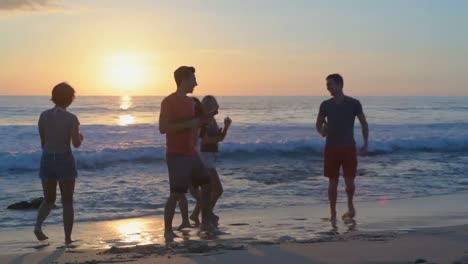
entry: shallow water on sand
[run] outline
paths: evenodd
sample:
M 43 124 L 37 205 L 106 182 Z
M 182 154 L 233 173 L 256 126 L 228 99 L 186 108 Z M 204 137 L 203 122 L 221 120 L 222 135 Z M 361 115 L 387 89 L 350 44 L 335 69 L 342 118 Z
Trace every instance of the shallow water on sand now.
M 394 200 L 385 199 L 372 202 L 357 203 L 357 215 L 354 221 L 344 221 L 340 219 L 334 224 L 328 221 L 328 207 L 323 204 L 300 206 L 279 207 L 266 209 L 246 209 L 221 213 L 220 234 L 216 236 L 208 236 L 200 232 L 195 228 L 190 228 L 175 232 L 179 237 L 170 241 L 165 240 L 163 234 L 163 219 L 159 217 L 148 217 L 81 223 L 75 224 L 73 237 L 76 242 L 68 250 L 77 251 L 91 249 L 99 249 L 104 250 L 113 247 L 131 247 L 139 245 L 154 245 L 159 248 L 173 242 L 180 248 L 197 247 L 208 242 L 226 248 L 236 247 L 245 244 L 270 244 L 290 242 L 300 242 L 304 243 L 334 241 L 340 239 L 341 235 L 356 233 L 358 240 L 360 232 L 377 232 L 361 238 L 366 239 L 385 240 L 398 234 L 405 233 L 418 228 L 437 227 L 466 224 L 466 219 L 468 215 L 468 204 L 464 202 L 468 194 L 464 192 L 457 194 Z M 0 240 L 0 247 L 2 254 L 25 253 L 34 252 L 38 250 L 52 250 L 63 247 L 63 230 L 61 224 L 44 225 L 44 231 L 50 239 L 44 242 L 36 242 L 31 228 L 3 228 Z M 339 213 L 344 213 L 346 209 L 342 202 L 338 207 Z M 175 228 L 180 222 L 180 215 L 176 214 L 174 224 Z
M 219 202 L 217 210 L 222 213 L 244 210 L 317 204 L 326 206 L 327 200 L 327 181 L 322 175 L 322 159 L 323 141 L 314 130 L 315 119 L 322 97 L 220 97 L 220 120 L 228 114 L 234 121 L 231 132 L 221 147 L 219 170 L 225 191 Z M 468 97 L 357 97 L 362 103 L 370 125 L 370 156 L 359 159 L 356 202 L 389 200 L 401 198 L 424 197 L 468 191 L 468 122 Z M 78 97 L 69 110 L 79 116 L 85 141 L 81 149 L 75 152 L 79 173 L 76 189 L 76 221 L 81 222 L 161 215 L 168 190 L 167 169 L 164 160 L 164 137 L 158 133 L 156 124 L 161 97 Z M 41 186 L 37 174 L 41 154 L 36 126 L 39 113 L 51 106 L 47 97 L 0 97 L 0 208 L 6 208 L 9 204 L 42 196 Z M 0 214 L 0 228 L 32 226 L 36 211 L 14 211 L 1 209 Z M 54 210 L 46 223 L 61 223 L 60 210 Z M 359 146 L 362 142 L 358 121 L 354 132 Z M 338 197 L 343 202 L 344 194 Z

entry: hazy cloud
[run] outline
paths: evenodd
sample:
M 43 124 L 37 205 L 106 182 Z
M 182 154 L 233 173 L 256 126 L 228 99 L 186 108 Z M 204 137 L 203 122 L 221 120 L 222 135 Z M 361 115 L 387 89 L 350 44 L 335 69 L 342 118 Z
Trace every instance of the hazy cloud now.
M 48 11 L 61 8 L 60 4 L 63 0 L 0 0 L 0 11 L 39 11 L 37 12 L 44 11 Z

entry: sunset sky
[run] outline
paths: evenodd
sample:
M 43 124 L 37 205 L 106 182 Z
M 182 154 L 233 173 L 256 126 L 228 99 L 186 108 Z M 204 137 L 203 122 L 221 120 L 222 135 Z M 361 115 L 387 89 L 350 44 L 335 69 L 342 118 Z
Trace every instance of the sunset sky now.
M 48 95 L 54 84 L 65 80 L 76 88 L 78 95 L 165 95 L 174 90 L 173 72 L 179 65 L 190 65 L 196 68 L 199 85 L 195 94 L 236 95 L 327 95 L 324 79 L 328 73 L 340 72 L 345 78 L 345 93 L 357 95 L 468 95 L 468 1 L 308 1 L 230 1 L 210 0 L 172 1 L 60 0 L 0 0 L 0 95 Z

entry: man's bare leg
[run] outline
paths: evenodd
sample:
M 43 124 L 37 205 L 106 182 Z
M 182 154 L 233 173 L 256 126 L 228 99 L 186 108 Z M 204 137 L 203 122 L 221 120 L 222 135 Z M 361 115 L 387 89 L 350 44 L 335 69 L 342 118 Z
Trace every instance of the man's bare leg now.
M 188 202 L 186 197 L 185 194 L 182 194 L 179 199 L 178 201 L 179 207 L 181 214 L 182 218 L 182 222 L 178 229 L 179 230 L 186 228 L 190 228 L 191 227 L 188 215 Z
M 199 188 L 197 187 L 191 186 L 190 188 L 190 192 L 192 196 L 196 201 L 196 204 L 192 213 L 190 216 L 190 219 L 194 222 L 196 227 L 199 227 L 200 225 L 199 215 L 200 213 L 200 198 L 201 194 Z
M 343 218 L 354 218 L 356 214 L 353 202 L 354 192 L 355 194 L 355 188 L 354 177 L 345 177 L 346 192 L 348 200 L 348 210 L 343 216 Z
M 335 222 L 336 220 L 336 214 L 337 192 L 338 185 L 339 179 L 338 177 L 330 177 L 329 180 L 328 195 L 330 206 L 330 221 Z
M 178 201 L 183 193 L 181 193 L 171 192 L 171 193 L 167 200 L 164 211 L 164 223 L 165 231 L 164 235 L 166 238 L 170 238 L 177 237 L 177 235 L 173 232 L 172 228 L 172 224 L 176 206 Z

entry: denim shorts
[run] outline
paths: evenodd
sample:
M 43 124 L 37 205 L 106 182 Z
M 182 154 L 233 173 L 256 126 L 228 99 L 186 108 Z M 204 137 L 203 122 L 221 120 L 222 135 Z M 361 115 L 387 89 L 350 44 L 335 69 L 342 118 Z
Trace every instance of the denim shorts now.
M 72 152 L 53 153 L 47 152 L 43 152 L 41 159 L 39 175 L 42 181 L 47 181 L 54 180 L 60 182 L 71 180 L 73 180 L 78 177 L 75 161 Z

